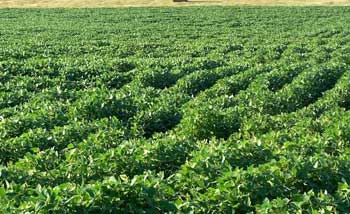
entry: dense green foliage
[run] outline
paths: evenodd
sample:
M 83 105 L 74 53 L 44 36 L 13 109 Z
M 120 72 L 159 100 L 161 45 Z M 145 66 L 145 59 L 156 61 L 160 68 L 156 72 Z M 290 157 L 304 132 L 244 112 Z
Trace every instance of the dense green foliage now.
M 350 206 L 350 8 L 335 7 L 329 8 L 279 8 L 204 7 L 200 8 L 161 8 L 52 10 L 0 10 L 0 213 L 232 213 L 349 213 Z

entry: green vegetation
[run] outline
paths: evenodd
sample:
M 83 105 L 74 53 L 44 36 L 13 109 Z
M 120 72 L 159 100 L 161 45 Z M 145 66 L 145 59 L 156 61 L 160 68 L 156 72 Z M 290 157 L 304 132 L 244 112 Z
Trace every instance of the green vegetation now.
M 0 213 L 230 213 L 349 213 L 350 206 L 350 8 L 342 7 L 319 8 L 295 7 L 252 8 L 226 7 L 187 8 L 79 9 L 17 10 L 1 9 L 0 17 Z

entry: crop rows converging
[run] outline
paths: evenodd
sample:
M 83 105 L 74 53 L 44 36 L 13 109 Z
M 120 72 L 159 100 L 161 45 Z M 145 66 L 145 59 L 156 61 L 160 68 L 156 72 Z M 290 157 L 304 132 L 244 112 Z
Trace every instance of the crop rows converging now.
M 0 213 L 229 213 L 350 213 L 350 7 L 246 7 L 191 7 L 187 8 L 64 9 L 0 9 Z

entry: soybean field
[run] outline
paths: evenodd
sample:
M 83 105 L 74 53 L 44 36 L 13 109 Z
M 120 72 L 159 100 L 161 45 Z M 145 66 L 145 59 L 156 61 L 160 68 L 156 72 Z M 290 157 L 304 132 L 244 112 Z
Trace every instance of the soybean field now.
M 165 8 L 74 9 L 0 9 L 0 213 L 86 213 L 350 213 L 350 7 L 203 7 Z

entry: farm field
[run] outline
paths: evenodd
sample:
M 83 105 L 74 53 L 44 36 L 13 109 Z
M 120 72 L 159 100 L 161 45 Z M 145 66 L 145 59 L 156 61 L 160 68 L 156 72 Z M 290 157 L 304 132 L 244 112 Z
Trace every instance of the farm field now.
M 26 8 L 30 7 L 35 8 L 55 8 L 59 7 L 70 8 L 78 8 L 85 7 L 89 8 L 104 7 L 166 7 L 173 6 L 177 7 L 182 6 L 214 6 L 212 5 L 221 6 L 246 5 L 253 6 L 264 6 L 268 5 L 273 6 L 279 5 L 288 6 L 305 6 L 316 5 L 339 6 L 350 5 L 350 0 L 281 0 L 189 0 L 186 2 L 173 2 L 173 0 L 0 0 L 0 7 L 21 8 Z
M 350 7 L 191 7 L 185 8 L 58 9 L 0 9 L 0 213 L 349 213 L 350 205 Z

